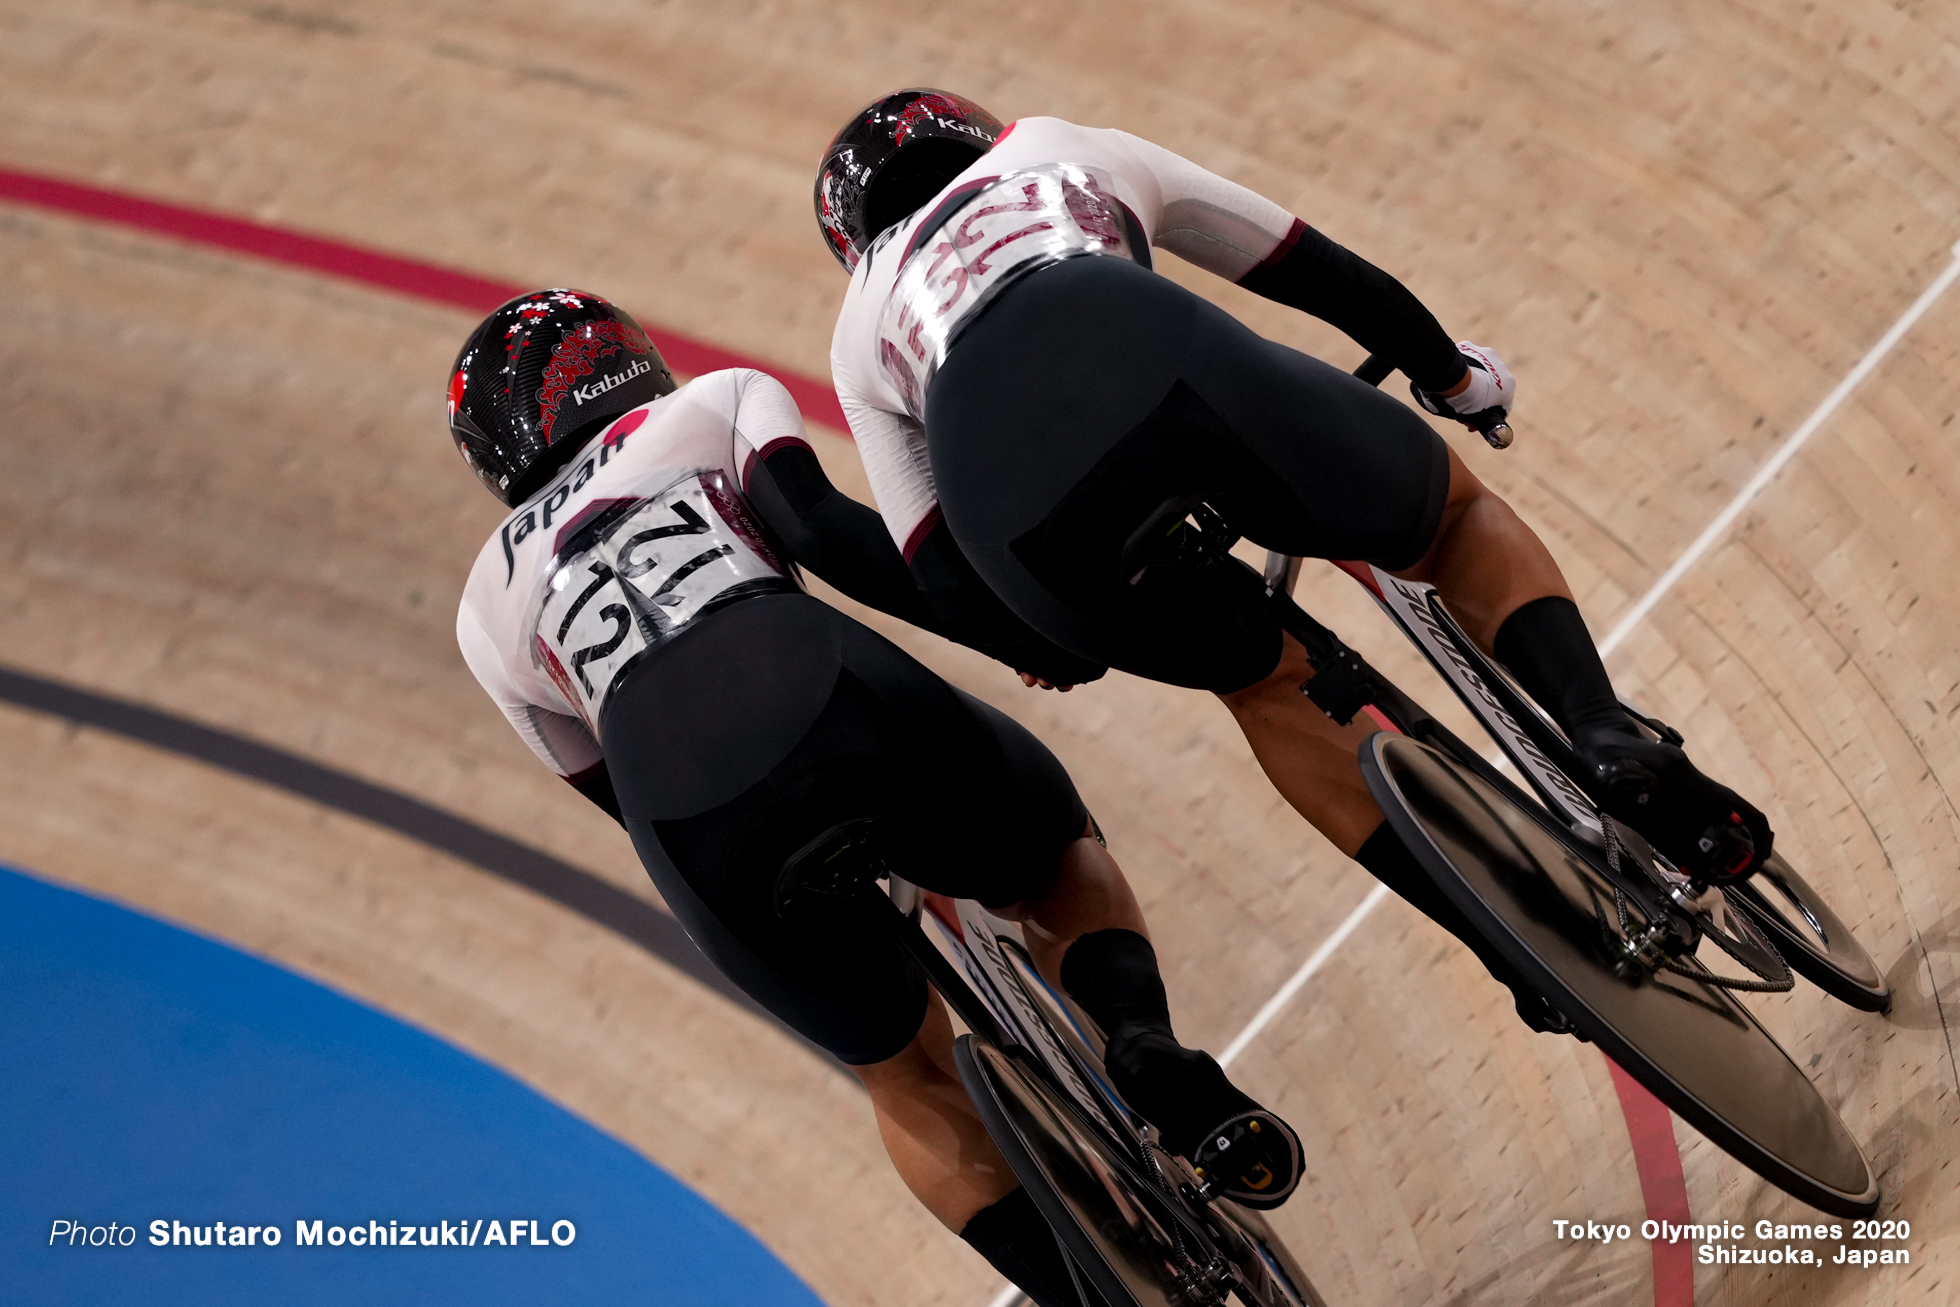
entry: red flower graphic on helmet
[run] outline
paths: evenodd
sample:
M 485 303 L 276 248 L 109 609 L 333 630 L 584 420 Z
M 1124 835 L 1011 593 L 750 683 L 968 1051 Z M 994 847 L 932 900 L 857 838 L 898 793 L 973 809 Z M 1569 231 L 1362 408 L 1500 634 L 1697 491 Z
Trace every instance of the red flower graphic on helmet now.
M 824 178 L 818 192 L 818 221 L 827 241 L 849 269 L 854 271 L 859 259 L 858 251 L 851 239 L 850 232 L 833 202 L 832 191 L 836 180 Z
M 938 94 L 926 94 L 918 97 L 902 109 L 897 117 L 894 132 L 894 144 L 903 146 L 911 132 L 923 121 L 931 117 L 958 118 L 962 116 L 961 106 L 950 97 Z
M 978 105 L 948 92 L 914 87 L 879 97 L 847 122 L 826 150 L 812 191 L 816 215 L 825 242 L 847 271 L 854 271 L 876 238 L 911 211 L 904 203 L 915 189 L 930 192 L 929 180 L 944 184 L 992 147 L 1004 129 L 1000 122 Z M 902 153 L 911 161 L 895 174 L 889 165 Z
M 643 332 L 628 324 L 615 321 L 588 321 L 579 324 L 555 347 L 550 361 L 543 371 L 538 397 L 540 432 L 548 446 L 553 440 L 553 430 L 562 401 L 579 378 L 593 374 L 597 360 L 617 354 L 622 348 L 634 354 L 645 355 L 652 352 L 651 344 Z

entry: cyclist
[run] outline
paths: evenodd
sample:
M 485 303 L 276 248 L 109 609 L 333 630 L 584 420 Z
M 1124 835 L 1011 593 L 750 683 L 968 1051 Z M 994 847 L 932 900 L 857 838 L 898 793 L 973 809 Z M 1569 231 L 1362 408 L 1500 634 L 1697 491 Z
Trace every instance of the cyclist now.
M 724 370 L 677 388 L 661 356 L 632 318 L 597 296 L 560 288 L 517 297 L 489 316 L 463 347 L 449 385 L 449 429 L 467 464 L 511 512 L 482 548 L 463 592 L 457 636 L 469 668 L 539 759 L 625 827 L 658 889 L 701 950 L 765 1009 L 851 1067 L 868 1088 L 891 1160 L 920 1202 L 1045 1307 L 1077 1301 L 1050 1231 L 988 1138 L 953 1072 L 946 1010 L 877 918 L 844 901 L 818 921 L 784 922 L 773 908 L 777 874 L 795 852 L 842 821 L 876 815 L 918 859 L 906 874 L 931 891 L 976 898 L 1023 924 L 1036 964 L 1108 1032 L 1111 1079 L 1173 1149 L 1224 1181 L 1225 1193 L 1253 1207 L 1276 1206 L 1299 1181 L 1300 1143 L 1289 1128 L 1232 1085 L 1212 1059 L 1177 1043 L 1144 918 L 1061 765 L 1024 728 L 940 680 L 889 642 L 801 590 L 798 564 L 860 601 L 931 630 L 941 628 L 875 513 L 834 490 L 816 461 L 789 393 L 760 371 Z M 1001 625 L 994 634 L 1025 665 L 1041 665 L 1044 640 Z
M 833 378 L 884 519 L 923 587 L 988 589 L 1021 619 L 1083 662 L 1060 676 L 1022 665 L 1026 683 L 1064 689 L 1109 667 L 1221 695 L 1280 792 L 1342 850 L 1478 950 L 1535 1027 L 1562 1028 L 1563 1019 L 1515 982 L 1387 829 L 1354 761 L 1367 726 L 1337 727 L 1298 691 L 1312 669 L 1270 610 L 1224 574 L 1125 565 L 1141 532 L 1208 501 L 1251 541 L 1291 555 L 1368 560 L 1402 577 L 1433 582 L 1466 628 L 1559 722 L 1592 772 L 1578 778 L 1596 800 L 1680 865 L 1716 880 L 1747 876 L 1770 852 L 1772 834 L 1760 811 L 1700 772 L 1677 746 L 1641 739 L 1620 706 L 1564 578 L 1537 536 L 1409 408 L 1336 368 L 1262 338 L 1152 268 L 1165 250 L 1264 296 L 1323 318 L 1402 369 L 1425 410 L 1465 422 L 1511 410 L 1516 381 L 1493 350 L 1452 339 L 1406 287 L 1261 196 L 1131 134 L 1033 117 L 1008 126 L 956 94 L 913 88 L 874 101 L 844 125 L 820 165 L 814 197 L 821 234 L 852 278 L 832 341 Z M 989 638 L 952 620 L 986 611 L 972 600 L 939 608 L 958 639 Z

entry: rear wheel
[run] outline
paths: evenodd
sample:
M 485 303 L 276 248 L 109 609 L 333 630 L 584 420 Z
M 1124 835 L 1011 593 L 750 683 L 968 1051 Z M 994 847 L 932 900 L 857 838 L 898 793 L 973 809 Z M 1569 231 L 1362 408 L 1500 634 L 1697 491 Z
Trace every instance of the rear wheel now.
M 1627 956 L 1627 943 L 1670 921 L 1623 896 L 1590 849 L 1536 805 L 1413 739 L 1383 731 L 1361 746 L 1362 771 L 1392 826 L 1438 884 L 1514 967 L 1620 1066 L 1720 1147 L 1767 1179 L 1807 1203 L 1846 1218 L 1867 1217 L 1876 1209 L 1879 1192 L 1867 1161 L 1842 1122 L 1785 1052 L 1728 991 L 1686 976 L 1652 970 Z

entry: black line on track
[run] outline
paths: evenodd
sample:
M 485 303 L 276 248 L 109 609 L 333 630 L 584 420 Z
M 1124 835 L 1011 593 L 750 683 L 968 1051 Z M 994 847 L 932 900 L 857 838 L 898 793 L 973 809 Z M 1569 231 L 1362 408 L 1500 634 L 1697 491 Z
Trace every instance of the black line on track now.
M 248 738 L 149 707 L 0 667 L 0 701 L 148 744 L 285 791 L 400 834 L 539 895 L 628 941 L 714 992 L 771 1023 L 838 1070 L 845 1070 L 830 1054 L 788 1028 L 723 976 L 697 948 L 671 914 L 572 864 L 410 796 Z

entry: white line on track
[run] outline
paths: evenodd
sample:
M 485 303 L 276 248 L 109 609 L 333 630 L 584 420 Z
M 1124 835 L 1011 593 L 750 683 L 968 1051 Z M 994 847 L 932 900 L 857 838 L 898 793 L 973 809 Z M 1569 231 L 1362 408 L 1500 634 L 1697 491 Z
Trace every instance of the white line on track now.
M 1221 1066 L 1229 1066 L 1282 1010 L 1390 892 L 1385 884 L 1378 882 L 1334 931 L 1313 951 L 1294 974 L 1267 1002 L 1218 1057 Z
M 1701 533 L 1652 586 L 1648 592 L 1624 614 L 1598 646 L 1602 657 L 1610 655 L 1701 558 L 1706 555 L 1746 508 L 1960 275 L 1960 242 L 1952 248 L 1953 259 L 1946 268 L 1761 467 L 1722 512 Z
M 1952 261 L 1758 470 L 1731 501 L 1616 624 L 1598 646 L 1602 658 L 1614 652 L 1682 578 L 1713 547 L 1751 503 L 1956 280 L 1960 280 L 1960 244 L 1951 247 Z M 1221 1066 L 1228 1066 L 1253 1042 L 1389 894 L 1387 886 L 1378 883 L 1261 1008 L 1218 1057 Z M 992 1300 L 988 1307 L 1013 1307 L 1025 1298 L 1011 1283 Z

